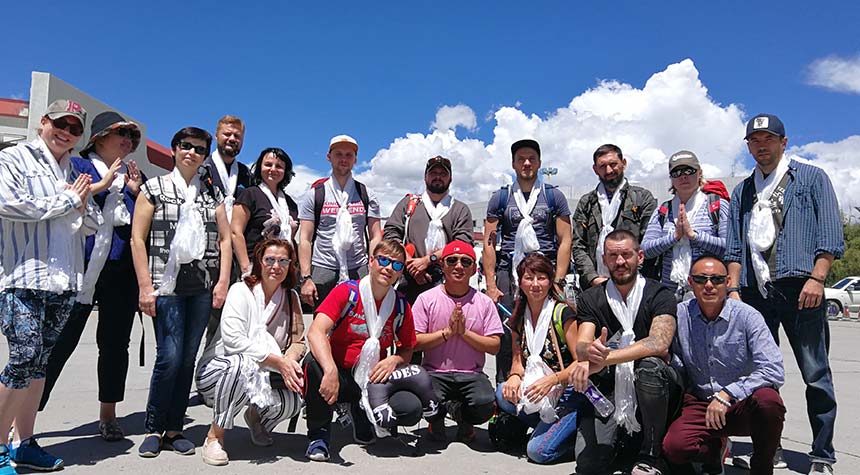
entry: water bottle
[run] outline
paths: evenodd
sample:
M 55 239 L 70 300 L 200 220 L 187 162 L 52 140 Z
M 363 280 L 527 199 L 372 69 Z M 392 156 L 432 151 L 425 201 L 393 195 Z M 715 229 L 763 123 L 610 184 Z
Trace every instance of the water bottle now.
M 590 379 L 584 393 L 584 394 L 594 406 L 597 413 L 602 417 L 607 417 L 613 414 L 615 408 L 614 404 L 603 395 L 593 384 Z

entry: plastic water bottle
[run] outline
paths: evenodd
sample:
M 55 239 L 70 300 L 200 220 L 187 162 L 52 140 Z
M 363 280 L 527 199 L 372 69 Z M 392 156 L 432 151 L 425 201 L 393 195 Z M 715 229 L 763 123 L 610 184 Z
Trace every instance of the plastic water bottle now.
M 605 397 L 593 383 L 589 380 L 584 394 L 594 406 L 598 414 L 602 417 L 607 417 L 614 413 L 615 407 L 613 403 Z

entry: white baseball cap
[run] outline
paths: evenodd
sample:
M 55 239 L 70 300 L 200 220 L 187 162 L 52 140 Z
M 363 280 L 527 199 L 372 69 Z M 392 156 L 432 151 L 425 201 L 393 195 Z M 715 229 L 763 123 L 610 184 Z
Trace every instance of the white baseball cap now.
M 347 144 L 351 145 L 357 154 L 358 149 L 358 145 L 355 139 L 348 135 L 337 135 L 331 139 L 330 143 L 329 152 L 333 149 L 335 145 L 342 144 Z

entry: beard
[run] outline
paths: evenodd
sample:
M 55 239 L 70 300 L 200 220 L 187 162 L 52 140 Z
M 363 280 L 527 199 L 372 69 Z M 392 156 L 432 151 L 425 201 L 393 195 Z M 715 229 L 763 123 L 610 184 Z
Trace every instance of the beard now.
M 441 194 L 447 192 L 449 188 L 449 185 L 435 185 L 431 183 L 432 184 L 427 184 L 427 190 L 432 193 L 437 194 Z
M 624 174 L 622 173 L 617 176 L 617 177 L 613 179 L 607 180 L 599 179 L 604 185 L 605 188 L 610 189 L 616 189 L 623 183 L 624 179 Z
M 241 145 L 235 147 L 231 145 L 225 144 L 217 147 L 220 155 L 224 156 L 235 157 L 240 153 L 241 149 Z
M 615 272 L 611 270 L 610 275 L 611 280 L 617 285 L 625 285 L 629 284 L 635 280 L 637 276 L 638 272 L 634 271 L 625 276 L 617 277 Z

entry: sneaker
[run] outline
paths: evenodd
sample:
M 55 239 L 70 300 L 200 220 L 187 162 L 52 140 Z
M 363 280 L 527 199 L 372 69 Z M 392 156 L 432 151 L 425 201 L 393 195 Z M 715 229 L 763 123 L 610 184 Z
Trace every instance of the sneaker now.
M 63 467 L 64 463 L 62 459 L 50 454 L 40 447 L 34 437 L 25 440 L 16 448 L 11 449 L 10 454 L 11 459 L 17 468 L 22 467 L 40 471 L 51 471 L 58 470 Z
M 732 464 L 733 466 L 749 470 L 752 453 L 732 457 Z M 773 458 L 773 465 L 774 469 L 784 469 L 788 467 L 783 457 L 783 451 L 781 447 L 778 447 Z
M 813 462 L 808 473 L 811 475 L 817 475 L 821 474 L 826 475 L 833 475 L 834 473 L 833 469 L 831 464 L 823 462 Z
M 358 403 L 351 404 L 351 415 L 354 441 L 361 445 L 368 445 L 373 444 L 376 440 L 375 430 L 373 425 L 368 419 L 363 409 L 362 410 Z
M 192 455 L 195 453 L 196 449 L 195 445 L 181 434 L 178 434 L 174 436 L 169 436 L 165 435 L 162 440 L 162 444 L 165 449 L 169 449 L 181 455 Z
M 468 444 L 474 441 L 476 437 L 476 433 L 473 425 L 461 422 L 459 422 L 457 430 L 457 440 L 463 443 Z
M 115 418 L 113 420 L 105 422 L 100 422 L 98 427 L 99 433 L 103 440 L 110 442 L 113 442 L 123 440 L 125 436 L 123 431 Z
M 328 443 L 323 439 L 318 439 L 309 443 L 305 456 L 309 459 L 313 461 L 329 461 L 329 452 Z
M 139 446 L 138 453 L 140 457 L 151 458 L 158 456 L 161 449 L 161 438 L 159 435 L 151 434 L 146 436 Z
M 244 420 L 248 426 L 252 443 L 257 446 L 266 447 L 273 445 L 273 440 L 270 434 L 265 429 L 262 424 L 258 411 L 253 406 L 249 406 L 244 413 Z
M 633 468 L 630 473 L 630 475 L 662 475 L 663 472 L 659 469 L 653 466 L 647 462 L 638 462 Z
M 447 441 L 447 437 L 445 423 L 444 419 L 440 419 L 439 421 L 435 422 L 430 422 L 428 426 L 428 434 L 432 441 L 443 443 Z
M 0 444 L 0 475 L 17 475 L 17 471 L 15 469 L 11 464 L 10 452 L 7 446 L 3 444 Z
M 203 461 L 207 464 L 215 466 L 220 466 L 227 465 L 229 461 L 228 456 L 222 445 L 218 439 L 209 439 L 208 436 L 202 447 L 202 453 Z

